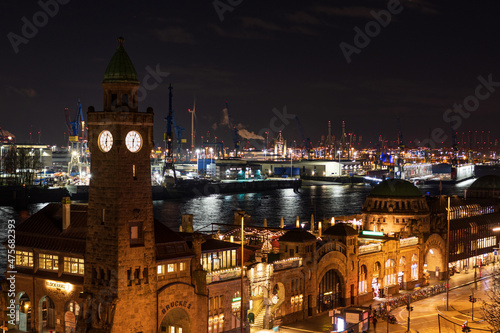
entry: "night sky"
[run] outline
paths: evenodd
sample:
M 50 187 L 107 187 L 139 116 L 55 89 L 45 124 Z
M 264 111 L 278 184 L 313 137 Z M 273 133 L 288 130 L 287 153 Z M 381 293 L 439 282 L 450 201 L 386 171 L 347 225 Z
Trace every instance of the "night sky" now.
M 160 84 L 149 91 L 138 108 L 143 111 L 150 105 L 155 111 L 155 142 L 161 146 L 168 105 L 168 83 L 174 86 L 174 107 L 179 124 L 185 128 L 184 137 L 190 136 L 190 116 L 188 110 L 196 97 L 197 136 L 215 135 L 231 146 L 230 131 L 223 121 L 224 102 L 228 101 L 232 122 L 250 133 L 261 134 L 275 116 L 272 109 L 299 116 L 306 136 L 316 143 L 327 130 L 327 121 L 332 120 L 335 135 L 339 137 L 342 119 L 346 121 L 347 131 L 363 136 L 363 145 L 377 139 L 379 134 L 391 140 L 397 138 L 397 121 L 399 117 L 405 141 L 428 138 L 433 129 L 441 127 L 449 139 L 450 123 L 442 119 L 447 115 L 456 131 L 491 131 L 493 139 L 499 137 L 500 82 L 498 1 L 402 1 L 398 6 L 398 1 L 242 1 L 238 0 L 196 1 L 104 1 L 59 0 L 57 14 L 43 16 L 41 3 L 51 4 L 49 10 L 54 11 L 55 0 L 35 1 L 2 1 L 0 26 L 2 34 L 0 84 L 1 110 L 0 127 L 15 134 L 18 142 L 29 142 L 29 131 L 41 132 L 41 142 L 48 144 L 64 144 L 65 121 L 64 108 L 69 107 L 73 118 L 80 98 L 85 113 L 90 104 L 101 110 L 103 104 L 101 82 L 107 65 L 116 49 L 118 35 L 125 38 L 125 46 L 142 82 L 150 70 L 160 69 Z M 296 121 L 285 117 L 284 135 L 288 140 L 301 138 Z M 382 28 L 372 15 L 389 7 L 395 11 Z M 454 103 L 461 104 L 465 99 L 473 111 L 460 114 L 450 110 Z M 367 25 L 372 28 L 369 44 L 360 37 L 355 44 L 356 31 L 365 31 Z M 38 19 L 38 31 L 22 31 L 26 21 L 32 23 Z M 488 87 L 479 87 L 479 76 L 494 82 Z M 340 46 L 342 42 L 351 51 L 349 64 Z M 32 140 L 38 143 L 38 134 Z

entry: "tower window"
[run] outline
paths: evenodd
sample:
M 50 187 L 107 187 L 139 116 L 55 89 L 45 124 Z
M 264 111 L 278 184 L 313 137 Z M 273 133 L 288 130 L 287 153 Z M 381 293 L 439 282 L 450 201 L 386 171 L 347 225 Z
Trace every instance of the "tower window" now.
M 112 110 L 116 105 L 117 107 L 117 94 L 111 94 L 111 102 Z
M 127 106 L 129 105 L 128 100 L 128 94 L 122 94 L 122 104 L 123 106 Z
M 134 168 L 132 168 L 133 174 L 133 178 L 136 179 L 136 166 L 135 165 L 131 166 Z
M 136 222 L 138 221 L 134 222 L 130 222 L 129 224 L 130 232 L 130 246 L 142 246 L 144 245 L 143 238 L 142 226 L 142 222 Z

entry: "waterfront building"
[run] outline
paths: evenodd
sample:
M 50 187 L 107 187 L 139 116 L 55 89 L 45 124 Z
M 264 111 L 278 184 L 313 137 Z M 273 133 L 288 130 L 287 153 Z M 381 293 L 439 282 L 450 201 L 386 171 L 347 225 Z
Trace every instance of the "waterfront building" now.
M 433 272 L 441 279 L 447 270 L 442 198 L 427 201 L 413 184 L 400 180 L 386 180 L 372 190 L 363 207 L 361 225 L 328 219 L 312 223 L 310 230 L 254 227 L 245 220 L 244 238 L 239 237 L 238 217 L 245 216 L 244 212 L 235 213 L 236 224 L 214 235 L 193 233 L 193 215 L 182 216 L 182 232 L 175 232 L 153 218 L 150 170 L 150 152 L 152 148 L 153 109 L 140 112 L 137 104 L 139 84 L 135 70 L 121 41 L 106 70 L 103 83 L 104 97 L 103 112 L 90 107 L 88 112 L 89 143 L 92 159 L 88 205 L 72 204 L 67 198 L 60 204 L 50 204 L 19 225 L 16 231 L 16 313 L 15 328 L 22 331 L 93 332 L 159 332 L 178 333 L 207 332 L 214 333 L 239 331 L 242 322 L 266 327 L 301 320 L 334 308 L 361 304 L 426 284 L 426 274 Z M 497 219 L 497 211 L 484 203 L 465 209 L 456 202 L 454 213 L 457 217 L 452 239 L 461 240 L 464 232 L 478 237 L 466 239 L 467 244 L 481 244 L 481 251 L 491 251 L 496 239 L 487 232 Z M 4 310 L 9 300 L 5 292 L 0 304 Z M 243 319 L 240 313 L 242 306 L 246 311 Z M 244 242 L 243 254 L 239 243 Z

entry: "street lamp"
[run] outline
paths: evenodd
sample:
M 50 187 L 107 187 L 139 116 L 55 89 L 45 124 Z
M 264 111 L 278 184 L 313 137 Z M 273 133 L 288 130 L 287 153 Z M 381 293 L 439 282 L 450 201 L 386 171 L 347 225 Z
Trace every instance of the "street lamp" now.
M 447 280 L 446 287 L 446 311 L 448 311 L 449 301 L 449 278 L 450 274 L 449 269 L 449 259 L 450 239 L 450 220 L 451 212 L 450 205 L 451 199 L 448 195 L 447 221 L 447 234 L 446 261 L 446 282 Z
M 244 262 L 244 214 L 242 214 L 241 217 L 241 308 L 240 306 L 241 312 L 241 332 L 244 333 L 244 323 L 245 319 L 244 312 L 244 280 L 243 276 Z

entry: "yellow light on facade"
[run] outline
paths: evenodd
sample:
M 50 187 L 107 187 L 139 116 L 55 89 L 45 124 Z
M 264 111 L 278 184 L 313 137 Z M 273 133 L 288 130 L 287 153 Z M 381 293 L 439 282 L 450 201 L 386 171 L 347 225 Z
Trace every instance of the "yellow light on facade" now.
M 64 290 L 69 293 L 70 292 L 73 290 L 73 285 L 69 283 L 65 283 L 56 281 L 46 280 L 46 287 L 60 290 Z

